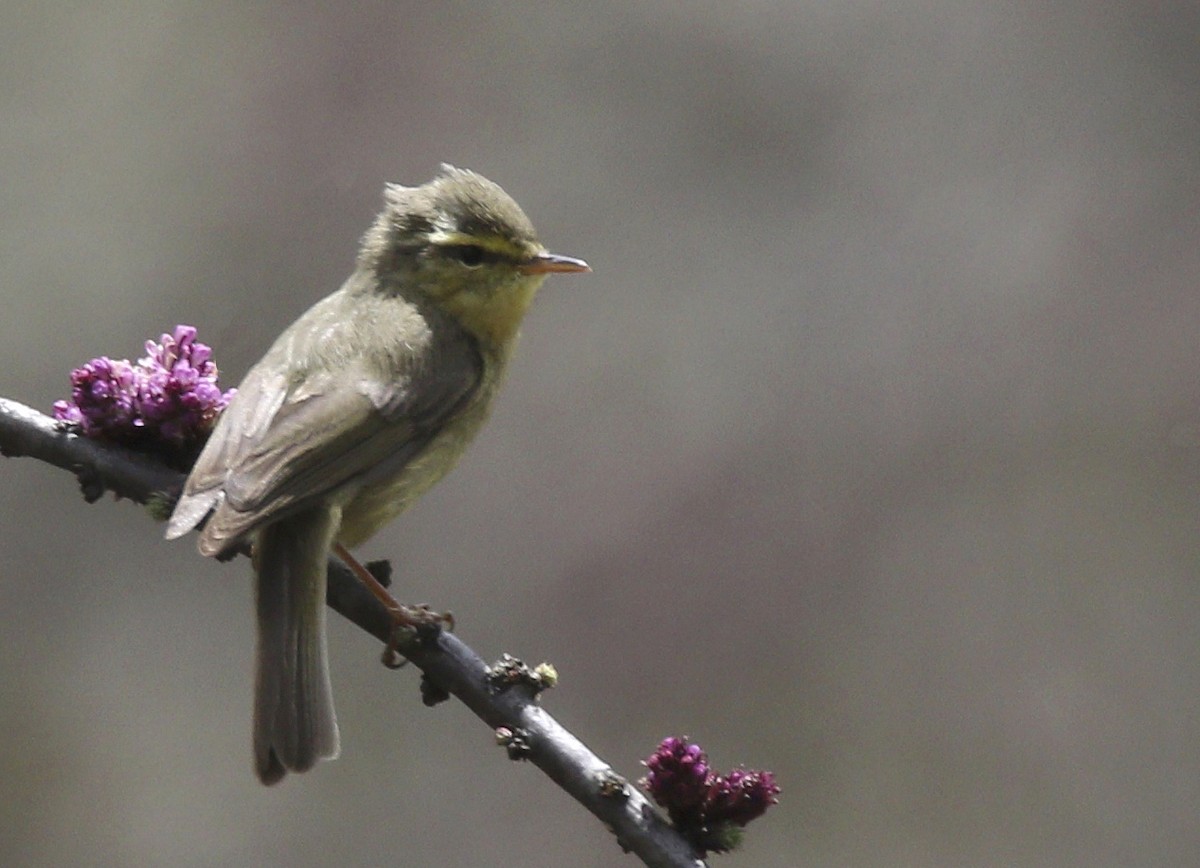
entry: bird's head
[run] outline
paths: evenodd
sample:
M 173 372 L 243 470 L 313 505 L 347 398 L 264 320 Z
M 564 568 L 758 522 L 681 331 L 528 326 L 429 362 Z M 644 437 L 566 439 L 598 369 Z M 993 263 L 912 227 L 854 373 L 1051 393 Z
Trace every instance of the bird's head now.
M 364 238 L 359 266 L 373 271 L 382 291 L 421 296 L 455 318 L 480 340 L 507 343 L 515 334 L 520 321 L 547 274 L 591 271 L 584 261 L 549 253 L 539 242 L 531 222 L 518 205 L 502 188 L 477 173 L 443 164 L 441 173 L 428 183 L 414 188 L 391 183 L 385 187 L 386 207 Z

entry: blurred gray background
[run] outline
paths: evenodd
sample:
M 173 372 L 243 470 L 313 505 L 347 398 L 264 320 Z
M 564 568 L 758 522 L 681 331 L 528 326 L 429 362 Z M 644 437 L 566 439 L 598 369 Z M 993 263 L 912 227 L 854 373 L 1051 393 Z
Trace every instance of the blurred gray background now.
M 462 637 L 489 658 L 504 651 L 557 664 L 563 685 L 545 700 L 554 714 L 630 778 L 662 735 L 691 734 L 722 770 L 741 763 L 777 772 L 783 800 L 721 864 L 745 866 L 1175 866 L 1200 862 L 1200 582 L 1200 356 L 1200 8 L 1193 4 L 904 0 L 900 2 L 459 4 L 5 3 L 0 13 L 0 252 L 4 270 L 0 393 L 45 409 L 68 392 L 69 369 L 97 354 L 137 357 L 143 340 L 184 321 L 198 326 L 232 386 L 287 322 L 346 277 L 385 180 L 422 183 L 446 160 L 483 171 L 522 203 L 551 249 L 589 259 L 594 276 L 551 280 L 528 320 L 506 393 L 480 441 L 448 481 L 365 548 L 396 561 L 401 596 L 454 610 Z M 531 767 L 508 763 L 485 727 L 458 705 L 422 707 L 415 672 L 380 668 L 377 645 L 338 618 L 331 623 L 334 677 L 345 746 L 341 760 L 267 791 L 250 772 L 251 613 L 248 565 L 207 562 L 128 504 L 85 506 L 70 475 L 29 460 L 0 461 L 0 862 L 7 865 L 290 865 L 614 866 L 635 864 L 600 826 Z

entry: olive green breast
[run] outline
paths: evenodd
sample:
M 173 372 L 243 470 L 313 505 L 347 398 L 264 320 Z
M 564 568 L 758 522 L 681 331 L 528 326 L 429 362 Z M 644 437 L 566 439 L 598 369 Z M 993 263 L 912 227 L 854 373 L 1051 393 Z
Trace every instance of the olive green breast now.
M 457 463 L 486 420 L 504 367 L 504 359 L 491 358 L 485 362 L 483 379 L 478 390 L 468 403 L 429 440 L 428 444 L 397 472 L 386 477 L 369 483 L 351 492 L 342 507 L 342 521 L 338 541 L 349 548 L 359 545 L 410 506 L 423 494 L 443 478 Z

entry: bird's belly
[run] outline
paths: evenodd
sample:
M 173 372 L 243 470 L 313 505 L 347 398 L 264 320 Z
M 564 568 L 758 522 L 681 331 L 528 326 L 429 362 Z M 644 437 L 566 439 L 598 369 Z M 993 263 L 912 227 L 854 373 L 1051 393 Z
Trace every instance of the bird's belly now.
M 337 540 L 349 548 L 359 545 L 402 512 L 439 481 L 454 467 L 486 417 L 486 407 L 478 407 L 456 420 L 436 435 L 421 452 L 407 462 L 400 471 L 369 482 L 357 489 L 343 506 L 341 527 Z

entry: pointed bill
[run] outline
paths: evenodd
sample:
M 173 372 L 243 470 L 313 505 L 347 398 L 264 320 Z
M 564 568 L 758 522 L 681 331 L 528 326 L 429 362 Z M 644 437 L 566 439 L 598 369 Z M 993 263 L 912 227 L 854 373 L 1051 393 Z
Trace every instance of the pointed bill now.
M 550 253 L 543 251 L 528 261 L 518 266 L 520 272 L 527 275 L 533 275 L 557 273 L 577 273 L 590 272 L 591 268 L 586 262 L 580 259 Z

